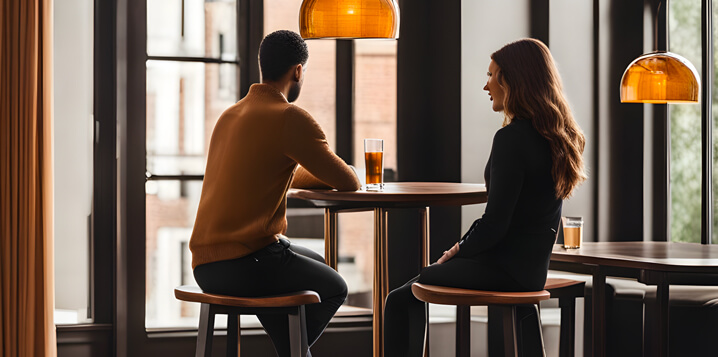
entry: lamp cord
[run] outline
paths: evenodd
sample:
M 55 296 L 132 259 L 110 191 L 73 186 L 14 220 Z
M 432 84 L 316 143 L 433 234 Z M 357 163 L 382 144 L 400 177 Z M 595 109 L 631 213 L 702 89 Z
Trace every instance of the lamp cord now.
M 654 24 L 654 50 L 657 51 L 658 49 L 658 22 L 659 14 L 662 3 L 660 1 L 655 15 Z

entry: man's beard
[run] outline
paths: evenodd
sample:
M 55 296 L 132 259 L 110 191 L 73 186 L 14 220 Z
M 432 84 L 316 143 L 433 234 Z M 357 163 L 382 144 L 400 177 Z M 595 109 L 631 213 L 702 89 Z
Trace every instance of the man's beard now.
M 288 93 L 287 100 L 290 104 L 291 103 L 297 100 L 300 94 L 301 88 L 301 83 L 299 82 L 295 82 L 290 89 Z

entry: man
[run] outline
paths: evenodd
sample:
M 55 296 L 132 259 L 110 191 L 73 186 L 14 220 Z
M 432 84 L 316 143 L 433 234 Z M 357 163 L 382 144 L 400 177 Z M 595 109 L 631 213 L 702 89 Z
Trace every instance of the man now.
M 302 87 L 308 55 L 307 46 L 299 35 L 290 31 L 278 31 L 266 36 L 260 45 L 259 60 L 263 83 L 252 85 L 247 95 L 221 115 L 214 129 L 210 143 L 203 187 L 195 223 L 189 246 L 192 253 L 192 265 L 197 283 L 206 292 L 238 296 L 265 296 L 303 290 L 314 290 L 321 296 L 321 303 L 306 306 L 307 329 L 309 346 L 315 342 L 348 294 L 345 282 L 317 253 L 292 244 L 282 235 L 286 230 L 286 192 L 289 187 L 331 187 L 341 190 L 357 190 L 361 185 L 353 169 L 332 152 L 318 123 L 305 111 L 290 103 L 296 100 Z M 259 315 L 259 319 L 272 340 L 279 356 L 290 356 L 287 316 L 278 315 Z

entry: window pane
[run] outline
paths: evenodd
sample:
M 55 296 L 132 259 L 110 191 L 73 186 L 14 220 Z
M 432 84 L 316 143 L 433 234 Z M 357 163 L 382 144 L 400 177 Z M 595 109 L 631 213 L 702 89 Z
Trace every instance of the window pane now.
M 150 0 L 147 3 L 147 50 L 149 55 L 162 56 L 184 56 L 221 58 L 227 60 L 237 60 L 236 15 L 236 2 L 231 0 Z
M 363 138 L 380 138 L 384 140 L 384 164 L 386 169 L 396 169 L 396 124 L 397 106 L 396 102 L 397 94 L 397 41 L 391 40 L 363 40 L 355 42 L 355 105 L 354 114 L 354 163 L 359 167 L 364 167 L 364 157 Z
M 714 141 L 712 145 L 713 155 L 713 200 L 712 204 L 714 215 L 718 206 L 718 177 L 718 147 L 715 136 L 718 135 L 718 123 L 716 119 L 718 116 L 718 82 L 716 79 L 716 74 L 718 70 L 718 61 L 715 60 L 715 54 L 718 53 L 718 43 L 716 43 L 716 39 L 718 39 L 718 5 L 714 0 L 712 7 L 713 12 L 712 16 L 713 30 L 713 51 L 714 55 L 713 70 L 712 106 L 713 124 L 713 139 Z M 712 243 L 718 244 L 718 221 L 714 217 L 713 224 L 713 232 Z
M 670 105 L 669 113 L 671 126 L 670 130 L 671 144 L 670 180 L 671 188 L 671 240 L 681 242 L 700 242 L 701 231 L 701 105 Z M 670 51 L 678 54 L 690 60 L 700 73 L 701 63 L 701 3 L 697 0 L 674 0 L 669 3 L 670 7 L 669 11 Z
M 362 174 L 365 166 L 363 140 L 367 138 L 380 138 L 384 140 L 384 161 L 385 169 L 396 169 L 396 90 L 397 42 L 392 40 L 355 40 L 355 61 L 354 124 L 354 163 Z M 340 272 L 347 278 L 350 292 L 348 303 L 354 306 L 371 307 L 372 276 L 373 268 L 373 231 L 367 227 L 373 227 L 373 212 L 361 212 L 339 215 L 339 237 L 351 237 L 351 239 L 342 239 L 339 245 L 340 258 L 346 263 L 340 267 Z
M 191 268 L 191 255 L 188 245 L 193 226 L 202 185 L 202 181 L 148 181 L 146 185 L 146 240 L 147 244 L 146 293 L 146 324 L 147 328 L 175 326 L 196 326 L 198 313 L 197 304 L 186 304 L 176 300 L 173 294 L 174 288 L 181 285 L 196 285 Z
M 213 127 L 220 114 L 237 100 L 237 66 L 233 64 L 212 64 L 164 61 L 147 61 L 147 171 L 153 174 L 171 175 L 176 174 L 203 174 L 206 154 Z
M 309 52 L 306 75 L 301 94 L 295 104 L 308 111 L 321 126 L 332 149 L 336 148 L 335 140 L 336 96 L 336 48 L 335 41 L 319 40 L 308 40 L 307 44 Z M 264 0 L 264 29 L 265 35 L 277 30 L 284 29 L 299 32 L 299 10 L 302 2 L 295 0 Z

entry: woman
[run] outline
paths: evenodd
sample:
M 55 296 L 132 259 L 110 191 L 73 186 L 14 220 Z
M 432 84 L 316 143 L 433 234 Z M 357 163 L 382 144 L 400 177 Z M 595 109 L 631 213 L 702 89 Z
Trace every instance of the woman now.
M 419 276 L 388 295 L 385 310 L 385 353 L 386 357 L 401 356 L 422 356 L 425 322 L 425 304 L 414 297 L 411 291 L 411 284 L 416 281 L 428 284 L 480 290 L 505 291 L 541 291 L 545 283 L 551 251 L 561 216 L 562 200 L 568 198 L 576 187 L 585 179 L 582 156 L 585 139 L 572 114 L 562 91 L 561 81 L 549 50 L 542 42 L 534 39 L 522 39 L 505 46 L 491 55 L 487 82 L 483 89 L 488 91 L 493 110 L 504 114 L 504 125 L 495 135 L 490 156 L 484 173 L 488 194 L 487 206 L 482 217 L 475 221 L 467 233 L 434 264 L 424 269 Z M 526 308 L 519 312 L 523 318 L 531 318 L 537 323 L 536 309 Z M 537 341 L 524 335 L 524 342 Z

